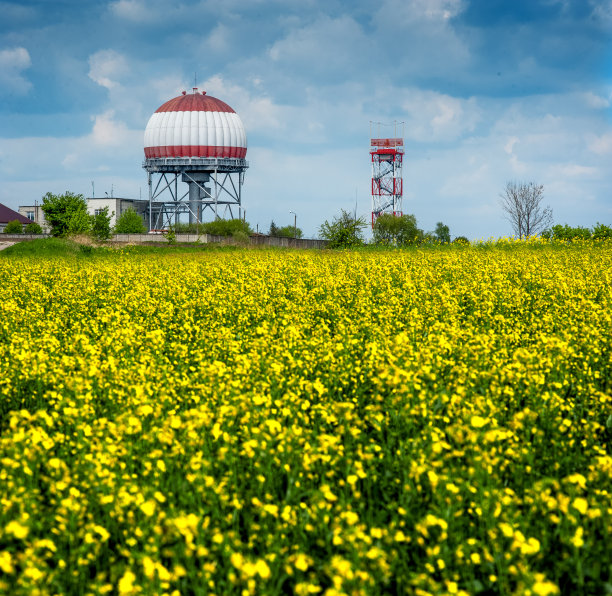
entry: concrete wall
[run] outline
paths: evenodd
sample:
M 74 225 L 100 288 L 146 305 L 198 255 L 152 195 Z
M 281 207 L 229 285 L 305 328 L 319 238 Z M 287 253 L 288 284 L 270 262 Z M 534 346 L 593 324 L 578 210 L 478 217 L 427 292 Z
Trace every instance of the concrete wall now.
M 262 236 L 250 236 L 248 244 L 256 246 L 273 246 L 293 248 L 309 248 L 316 249 L 325 248 L 329 242 L 324 240 L 312 239 L 297 239 L 281 238 Z M 230 245 L 239 244 L 232 237 L 220 236 L 216 236 L 208 234 L 176 234 L 176 243 L 217 243 Z M 163 243 L 167 242 L 166 236 L 162 234 L 117 234 L 111 238 L 111 241 L 117 242 L 140 243 L 154 242 Z
M 295 239 L 260 236 L 250 236 L 248 244 L 252 246 L 284 247 L 289 248 L 321 249 L 326 247 L 328 242 L 324 240 L 312 239 Z M 199 235 L 195 234 L 176 234 L 176 243 L 194 243 L 198 242 L 203 244 L 214 243 L 229 245 L 240 244 L 231 237 L 217 236 L 206 234 Z M 111 237 L 110 242 L 138 244 L 151 242 L 162 243 L 167 243 L 166 235 L 161 234 L 118 234 Z M 0 240 L 11 241 L 24 241 L 50 237 L 50 234 L 31 235 L 27 234 L 0 234 Z

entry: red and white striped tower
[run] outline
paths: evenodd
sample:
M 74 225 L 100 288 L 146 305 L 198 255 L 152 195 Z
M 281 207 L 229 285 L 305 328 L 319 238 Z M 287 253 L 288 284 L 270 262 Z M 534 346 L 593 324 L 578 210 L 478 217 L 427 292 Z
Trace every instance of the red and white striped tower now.
M 371 183 L 372 201 L 372 227 L 380 214 L 391 214 L 397 216 L 403 215 L 402 208 L 403 187 L 402 166 L 404 152 L 403 129 L 404 123 L 393 122 L 394 136 L 381 138 L 380 129 L 383 124 L 370 122 L 370 151 L 372 166 L 372 179 Z M 377 138 L 372 137 L 373 127 Z
M 218 99 L 200 92 L 194 87 L 191 94 L 185 93 L 164 103 L 149 119 L 144 136 L 145 159 L 143 166 L 148 173 L 150 221 L 151 229 L 160 229 L 179 222 L 181 214 L 188 213 L 190 223 L 200 223 L 205 209 L 211 209 L 217 218 L 220 205 L 225 215 L 235 216 L 233 209 L 237 207 L 237 215 L 241 218 L 241 190 L 248 163 L 245 159 L 247 150 L 246 133 L 240 117 L 230 106 Z M 181 196 L 178 190 L 178 177 L 188 184 L 188 191 Z

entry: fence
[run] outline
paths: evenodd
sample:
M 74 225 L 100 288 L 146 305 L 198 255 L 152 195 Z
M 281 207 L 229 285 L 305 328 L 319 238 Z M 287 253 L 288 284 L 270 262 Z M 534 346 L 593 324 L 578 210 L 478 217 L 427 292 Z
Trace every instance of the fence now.
M 262 236 L 250 236 L 247 243 L 254 246 L 280 247 L 310 249 L 321 249 L 327 247 L 328 241 L 316 239 L 302 239 Z M 230 237 L 205 234 L 176 234 L 176 243 L 200 243 L 205 244 L 214 243 L 230 245 L 243 243 Z M 162 233 L 156 234 L 116 234 L 110 238 L 110 242 L 137 244 L 153 242 L 166 243 L 167 239 Z M 5 241 L 16 242 L 50 237 L 50 234 L 33 235 L 29 234 L 0 234 L 0 242 Z M 247 244 L 246 238 L 243 244 Z

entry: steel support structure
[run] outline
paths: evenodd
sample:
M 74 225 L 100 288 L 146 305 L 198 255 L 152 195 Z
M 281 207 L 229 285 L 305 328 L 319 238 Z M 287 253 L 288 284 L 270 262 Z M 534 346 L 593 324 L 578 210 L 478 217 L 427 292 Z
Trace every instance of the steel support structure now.
M 402 207 L 403 189 L 402 167 L 404 151 L 403 130 L 403 123 L 393 123 L 395 136 L 390 138 L 381 138 L 379 134 L 376 138 L 372 137 L 372 124 L 371 122 L 370 149 L 372 168 L 371 190 L 372 202 L 372 226 L 381 214 L 391 214 L 397 216 L 403 215 Z M 374 123 L 378 128 L 380 134 L 381 123 Z M 401 137 L 397 136 L 397 132 L 401 132 Z
M 242 187 L 248 163 L 245 159 L 229 158 L 149 158 L 142 164 L 147 173 L 149 193 L 149 231 L 163 230 L 180 223 L 183 217 L 191 224 L 200 224 L 209 210 L 216 217 L 242 218 Z M 187 191 L 179 191 L 179 180 L 187 184 Z

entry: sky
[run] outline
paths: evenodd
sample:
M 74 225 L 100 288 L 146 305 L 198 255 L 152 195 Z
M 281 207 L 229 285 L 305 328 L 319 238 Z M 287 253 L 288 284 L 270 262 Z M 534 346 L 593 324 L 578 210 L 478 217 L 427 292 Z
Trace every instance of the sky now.
M 590 227 L 599 222 L 612 226 L 612 0 L 172 0 L 0 0 L 0 202 L 14 208 L 41 200 L 44 193 L 70 191 L 91 197 L 93 181 L 96 196 L 148 197 L 146 173 L 142 168 L 144 131 L 149 117 L 162 103 L 195 86 L 231 105 L 242 118 L 248 137 L 248 168 L 243 189 L 243 207 L 252 226 L 266 232 L 272 219 L 278 225 L 293 225 L 293 210 L 306 237 L 317 237 L 320 224 L 347 209 L 371 219 L 370 122 L 382 122 L 381 136 L 393 136 L 393 122 L 403 123 L 405 145 L 403 212 L 415 215 L 422 230 L 433 230 L 439 220 L 449 226 L 452 235 L 478 239 L 511 235 L 512 229 L 500 206 L 500 195 L 508 181 L 542 183 L 545 205 L 551 206 L 555 223 Z

